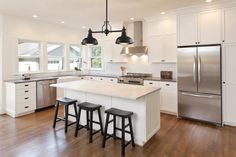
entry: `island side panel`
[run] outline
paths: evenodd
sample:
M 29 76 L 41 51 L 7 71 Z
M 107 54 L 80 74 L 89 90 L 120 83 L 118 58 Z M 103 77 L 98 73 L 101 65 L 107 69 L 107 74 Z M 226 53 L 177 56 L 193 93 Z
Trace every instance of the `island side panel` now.
M 145 97 L 146 101 L 146 110 L 147 114 L 146 121 L 147 126 L 146 129 L 146 140 L 148 141 L 151 137 L 157 133 L 160 128 L 160 91 L 161 90 L 157 91 L 148 95 Z
M 142 146 L 147 142 L 146 137 L 146 116 L 147 118 L 146 111 L 146 102 L 145 97 L 143 97 L 138 100 L 134 100 L 118 98 L 112 97 L 112 104 L 111 102 L 112 107 L 114 107 L 120 109 L 134 112 L 134 114 L 132 117 L 133 130 L 134 130 L 135 143 L 141 146 Z M 130 135 L 128 134 L 126 134 L 126 139 L 129 140 L 130 140 Z M 118 123 L 118 124 L 120 128 L 121 124 L 119 120 Z M 118 135 L 120 136 L 119 132 Z M 127 121 L 126 122 L 127 124 Z M 128 131 L 128 128 L 127 129 Z

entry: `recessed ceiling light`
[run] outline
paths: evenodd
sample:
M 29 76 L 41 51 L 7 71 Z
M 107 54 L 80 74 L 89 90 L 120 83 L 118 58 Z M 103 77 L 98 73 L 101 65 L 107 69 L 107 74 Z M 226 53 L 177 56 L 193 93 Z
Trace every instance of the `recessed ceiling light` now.
M 161 12 L 161 15 L 167 14 L 165 12 Z
M 86 29 L 86 26 L 83 26 L 80 28 L 85 29 Z
M 38 15 L 34 14 L 36 15 L 33 15 L 33 18 L 38 18 Z
M 61 20 L 61 24 L 64 24 L 66 22 L 62 21 Z
M 208 3 L 212 2 L 212 0 L 206 0 L 207 4 Z
M 135 19 L 132 17 L 129 19 L 133 21 Z

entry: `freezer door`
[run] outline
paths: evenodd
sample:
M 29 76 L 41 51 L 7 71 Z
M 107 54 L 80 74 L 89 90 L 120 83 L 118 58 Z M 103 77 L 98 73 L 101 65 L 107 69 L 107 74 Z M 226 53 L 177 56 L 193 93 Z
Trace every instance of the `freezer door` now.
M 198 120 L 205 121 L 213 123 L 221 124 L 222 119 L 221 116 L 222 116 L 221 111 L 221 96 L 217 95 L 201 94 L 197 93 L 179 92 L 178 95 L 178 116 L 180 117 L 184 117 Z
M 184 91 L 197 92 L 197 48 L 195 47 L 185 47 L 181 48 L 178 48 L 177 54 L 178 56 L 177 61 L 178 75 L 178 90 L 180 91 Z
M 221 94 L 221 47 L 219 46 L 213 46 L 209 47 L 199 47 L 198 50 L 198 92 L 201 93 Z

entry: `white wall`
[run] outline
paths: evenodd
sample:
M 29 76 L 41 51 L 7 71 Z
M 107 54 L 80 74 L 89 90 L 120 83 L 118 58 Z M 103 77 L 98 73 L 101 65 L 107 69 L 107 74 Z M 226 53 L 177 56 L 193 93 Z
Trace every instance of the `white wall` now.
M 17 49 L 17 45 L 18 39 L 25 39 L 41 41 L 45 46 L 47 42 L 52 42 L 70 44 L 80 44 L 81 40 L 82 33 L 78 30 L 66 27 L 61 26 L 58 24 L 52 24 L 43 22 L 36 19 L 32 19 L 9 16 L 3 15 L 3 53 L 2 60 L 0 68 L 0 79 L 2 74 L 3 80 L 0 80 L 1 83 L 5 80 L 11 79 L 15 78 L 15 74 L 18 73 L 18 66 Z M 6 95 L 0 93 L 0 108 L 4 108 L 5 100 L 1 100 L 1 95 L 3 99 Z M 46 54 L 42 54 L 43 58 Z M 2 91 L 5 91 L 4 87 Z M 1 70 L 1 65 L 2 67 L 2 73 Z M 45 62 L 45 60 L 42 61 Z M 0 27 L 1 29 L 1 24 Z M 1 38 L 0 42 L 1 43 Z M 1 49 L 1 44 L 0 46 Z M 0 36 L 1 37 L 1 33 Z

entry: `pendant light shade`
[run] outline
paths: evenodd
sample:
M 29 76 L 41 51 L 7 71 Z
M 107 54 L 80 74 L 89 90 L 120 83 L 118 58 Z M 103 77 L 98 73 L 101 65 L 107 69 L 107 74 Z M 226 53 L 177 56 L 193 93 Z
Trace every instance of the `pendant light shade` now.
M 123 27 L 122 31 L 121 36 L 116 39 L 116 44 L 121 44 L 122 45 L 129 44 L 133 44 L 133 40 L 129 37 L 127 35 L 125 27 Z
M 90 29 L 89 28 L 88 35 L 86 38 L 85 37 L 81 43 L 83 45 L 98 45 L 98 43 L 97 39 L 93 38 L 92 34 L 92 30 Z

